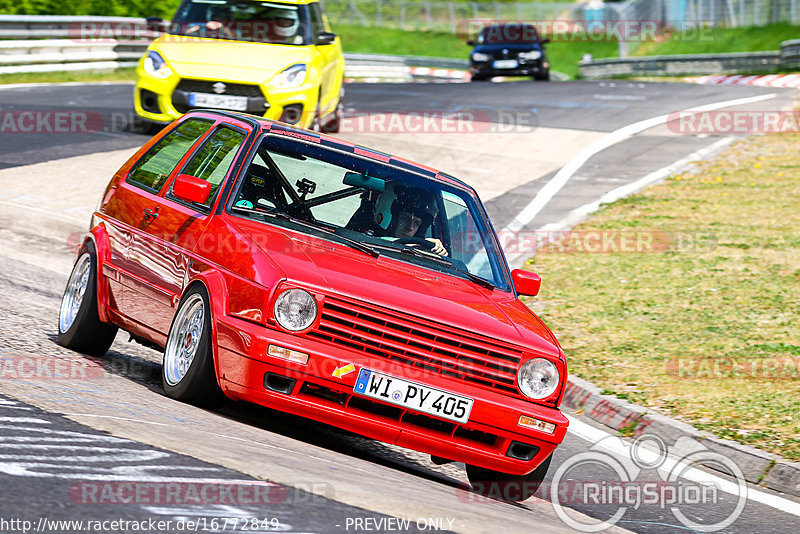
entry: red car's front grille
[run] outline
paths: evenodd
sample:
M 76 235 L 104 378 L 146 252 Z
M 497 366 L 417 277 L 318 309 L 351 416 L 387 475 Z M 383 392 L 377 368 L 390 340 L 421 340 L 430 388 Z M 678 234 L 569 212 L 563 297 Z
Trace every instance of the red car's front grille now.
M 308 336 L 371 355 L 480 385 L 487 388 L 508 393 L 519 394 L 516 384 L 516 374 L 521 358 L 521 352 L 513 347 L 472 333 L 444 325 L 425 321 L 386 309 L 336 298 L 327 297 L 322 305 L 320 326 L 309 332 Z

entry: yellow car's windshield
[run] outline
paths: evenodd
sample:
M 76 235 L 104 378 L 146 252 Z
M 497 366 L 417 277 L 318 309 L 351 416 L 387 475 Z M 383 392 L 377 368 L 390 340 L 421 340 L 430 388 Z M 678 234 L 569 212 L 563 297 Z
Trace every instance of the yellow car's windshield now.
M 169 33 L 177 35 L 252 42 L 303 45 L 310 43 L 307 6 L 277 2 L 238 0 L 185 0 L 180 6 L 173 20 Z

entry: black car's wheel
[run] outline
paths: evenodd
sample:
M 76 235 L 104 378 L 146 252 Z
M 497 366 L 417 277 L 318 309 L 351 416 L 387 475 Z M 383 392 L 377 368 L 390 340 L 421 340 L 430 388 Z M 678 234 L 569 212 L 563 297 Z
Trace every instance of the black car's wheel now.
M 162 369 L 162 382 L 166 395 L 172 398 L 200 406 L 212 408 L 217 407 L 223 402 L 224 396 L 217 383 L 212 354 L 210 309 L 208 293 L 204 286 L 198 284 L 189 290 L 183 298 L 171 325 L 164 353 Z
M 485 81 L 489 79 L 489 76 L 488 76 L 484 74 L 472 74 L 471 77 L 471 81 L 475 82 L 480 81 Z
M 544 73 L 538 74 L 533 76 L 533 79 L 537 81 L 549 81 L 550 79 L 549 71 L 545 71 Z
M 115 339 L 117 327 L 100 321 L 98 313 L 97 292 L 97 263 L 96 251 L 93 242 L 87 242 L 82 249 L 70 275 L 63 295 L 59 312 L 57 342 L 64 347 L 94 356 L 104 356 Z
M 547 473 L 552 458 L 552 454 L 540 464 L 534 471 L 527 475 L 512 475 L 470 465 L 466 465 L 467 475 L 473 490 L 477 493 L 491 497 L 514 502 L 521 502 L 533 496 L 539 488 Z

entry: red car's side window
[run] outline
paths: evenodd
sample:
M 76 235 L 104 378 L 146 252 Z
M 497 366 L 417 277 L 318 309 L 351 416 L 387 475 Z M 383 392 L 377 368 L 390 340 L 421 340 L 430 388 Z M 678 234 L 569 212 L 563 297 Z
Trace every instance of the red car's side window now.
M 145 154 L 128 175 L 127 181 L 133 185 L 140 187 L 154 193 L 159 192 L 169 176 L 186 153 L 194 144 L 211 126 L 213 122 L 205 120 L 192 119 L 184 122 L 164 137 Z
M 205 140 L 201 148 L 194 154 L 182 173 L 191 175 L 206 181 L 211 184 L 209 199 L 205 206 L 209 207 L 213 202 L 217 191 L 227 175 L 239 150 L 245 138 L 245 133 L 225 127 L 221 127 Z

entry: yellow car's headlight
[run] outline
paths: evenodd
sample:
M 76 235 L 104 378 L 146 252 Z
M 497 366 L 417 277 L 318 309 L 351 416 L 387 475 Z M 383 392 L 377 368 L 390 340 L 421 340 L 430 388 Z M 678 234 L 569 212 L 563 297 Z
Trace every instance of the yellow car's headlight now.
M 158 52 L 150 51 L 144 61 L 144 72 L 148 75 L 163 79 L 167 78 L 172 75 L 172 71 L 162 56 Z
M 307 73 L 307 66 L 304 64 L 295 64 L 285 69 L 273 77 L 271 81 L 272 85 L 278 88 L 295 88 L 301 86 L 305 81 Z

